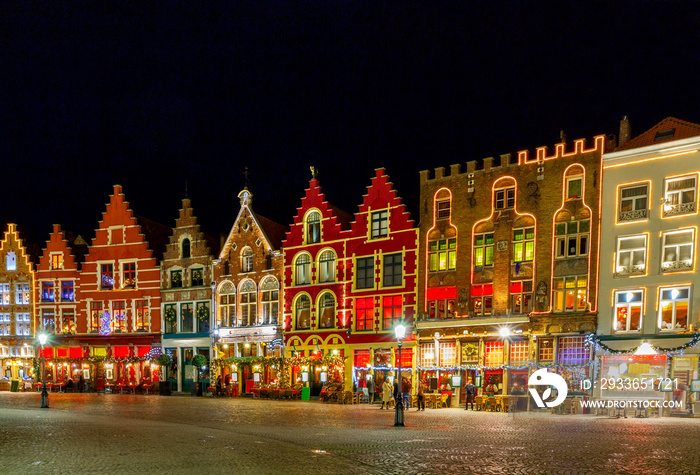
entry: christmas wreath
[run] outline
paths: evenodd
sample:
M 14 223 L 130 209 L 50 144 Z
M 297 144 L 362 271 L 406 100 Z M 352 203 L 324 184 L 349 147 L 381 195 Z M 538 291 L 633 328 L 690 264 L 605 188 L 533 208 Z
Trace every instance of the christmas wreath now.
M 199 320 L 204 321 L 208 320 L 209 316 L 209 310 L 207 306 L 205 305 L 200 305 L 197 309 L 196 315 Z
M 167 307 L 165 310 L 164 316 L 166 321 L 170 322 L 174 322 L 176 320 L 177 314 L 177 313 L 174 307 Z
M 204 355 L 198 354 L 192 358 L 192 363 L 195 367 L 200 368 L 206 365 L 207 363 L 207 359 Z

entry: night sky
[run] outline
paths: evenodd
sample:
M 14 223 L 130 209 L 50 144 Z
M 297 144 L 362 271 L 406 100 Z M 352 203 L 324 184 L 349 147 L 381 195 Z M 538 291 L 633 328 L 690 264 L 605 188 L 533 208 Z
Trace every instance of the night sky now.
M 44 246 L 54 222 L 91 240 L 114 183 L 121 184 L 134 212 L 172 227 L 188 183 L 188 193 L 204 231 L 215 236 L 229 230 L 238 208 L 237 194 L 244 184 L 243 168 L 248 167 L 256 212 L 289 225 L 310 178 L 309 166 L 315 165 L 328 200 L 349 212 L 356 212 L 375 168 L 384 166 L 412 214 L 417 210 L 418 171 L 557 143 L 562 128 L 569 139 L 616 133 L 622 115 L 630 116 L 634 136 L 669 116 L 700 123 L 700 9 L 697 2 L 557 2 L 550 8 L 544 2 L 261 1 L 215 4 L 193 1 L 153 2 L 5 1 L 0 12 L 1 45 L 0 148 L 4 170 L 0 196 L 0 222 L 17 221 L 27 241 Z

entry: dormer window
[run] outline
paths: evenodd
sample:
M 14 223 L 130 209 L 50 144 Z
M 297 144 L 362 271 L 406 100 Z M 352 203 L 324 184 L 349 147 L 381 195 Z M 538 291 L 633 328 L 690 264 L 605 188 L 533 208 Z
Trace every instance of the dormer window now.
M 371 238 L 386 237 L 388 234 L 388 213 L 386 209 L 381 211 L 371 213 Z
M 190 240 L 186 237 L 182 242 L 182 258 L 189 258 L 191 254 L 190 253 Z
M 55 253 L 51 254 L 51 269 L 54 270 L 62 269 L 63 265 L 63 254 L 61 253 Z
M 320 212 L 314 211 L 308 214 L 307 221 L 307 244 L 318 243 L 321 239 L 321 217 Z

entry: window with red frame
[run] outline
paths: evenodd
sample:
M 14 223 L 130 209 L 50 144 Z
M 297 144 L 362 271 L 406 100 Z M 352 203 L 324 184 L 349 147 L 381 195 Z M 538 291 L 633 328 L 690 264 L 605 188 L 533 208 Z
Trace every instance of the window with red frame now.
M 471 292 L 472 298 L 472 302 L 475 316 L 486 316 L 491 315 L 492 311 L 493 289 L 493 285 L 489 283 L 490 284 L 479 284 L 472 286 Z
M 383 329 L 387 330 L 393 328 L 394 325 L 400 321 L 402 312 L 402 296 L 389 296 L 383 297 Z
M 404 368 L 411 368 L 413 365 L 413 349 L 411 348 L 402 348 L 401 353 L 401 367 Z
M 126 324 L 125 301 L 116 301 L 112 303 L 113 311 L 113 332 L 126 332 Z
M 356 330 L 361 331 L 373 329 L 374 313 L 374 300 L 373 296 L 368 298 L 359 298 L 355 300 L 356 310 Z
M 359 350 L 354 350 L 354 367 L 359 368 L 366 368 L 370 363 L 370 349 L 361 349 Z
M 136 300 L 136 331 L 146 331 L 148 324 L 148 306 L 146 300 Z

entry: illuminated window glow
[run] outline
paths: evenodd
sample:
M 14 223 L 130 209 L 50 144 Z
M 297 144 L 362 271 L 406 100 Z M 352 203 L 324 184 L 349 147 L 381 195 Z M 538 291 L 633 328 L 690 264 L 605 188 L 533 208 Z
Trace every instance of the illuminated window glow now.
M 685 271 L 693 269 L 694 253 L 694 243 L 695 239 L 694 232 L 694 228 L 679 231 L 667 232 L 663 234 L 663 251 L 661 267 L 662 272 Z
M 374 326 L 374 300 L 373 296 L 368 298 L 359 298 L 355 299 L 355 307 L 356 329 L 359 331 L 372 330 Z
M 296 328 L 297 330 L 310 328 L 311 304 L 309 297 L 306 295 L 301 295 L 297 300 L 295 306 L 295 314 Z
M 625 290 L 615 292 L 615 300 L 613 330 L 616 332 L 637 332 L 641 330 L 641 323 L 643 319 L 643 290 Z
M 675 288 L 662 288 L 660 293 L 659 312 L 659 329 L 666 331 L 685 331 L 688 327 L 688 323 L 690 296 L 690 287 L 677 287 Z
M 532 311 L 533 283 L 532 281 L 521 281 L 519 282 L 513 282 L 510 284 L 511 312 L 514 314 L 527 314 Z
M 454 270 L 456 267 L 456 238 L 452 238 L 448 239 L 442 239 L 431 241 L 429 243 L 429 271 L 433 272 L 437 271 Z
M 622 276 L 640 274 L 644 274 L 646 267 L 647 234 L 634 236 L 621 237 L 617 239 L 617 251 L 616 274 Z
M 492 266 L 494 257 L 494 237 L 493 233 L 487 233 L 485 234 L 476 234 L 474 237 L 474 267 Z
M 513 231 L 513 262 L 519 262 L 532 261 L 534 257 L 534 250 L 535 228 L 531 228 L 517 229 Z
M 321 214 L 317 211 L 312 211 L 307 217 L 306 223 L 307 231 L 306 233 L 307 239 L 306 243 L 309 244 L 315 243 L 319 243 L 321 239 Z
M 383 330 L 390 330 L 401 320 L 402 312 L 402 303 L 403 299 L 401 295 L 396 296 L 386 296 L 382 298 L 383 314 Z
M 663 217 L 668 217 L 696 212 L 697 180 L 697 175 L 689 175 L 689 176 L 667 179 L 665 183 L 665 189 L 663 213 Z
M 326 292 L 321 296 L 320 303 L 320 311 L 319 328 L 335 328 L 336 312 L 336 299 L 332 292 Z
M 373 238 L 386 237 L 388 234 L 388 210 L 383 210 L 371 213 L 371 237 Z
M 620 188 L 618 218 L 618 222 L 630 221 L 634 220 L 645 219 L 648 217 L 648 193 L 649 183 L 644 184 L 628 186 Z
M 587 284 L 587 275 L 577 275 L 558 278 L 554 278 L 554 312 L 582 312 L 586 310 Z
M 555 249 L 557 258 L 582 257 L 588 255 L 590 224 L 590 220 L 584 220 L 582 221 L 571 221 L 563 223 L 557 223 L 555 226 Z
M 472 304 L 475 316 L 489 316 L 492 312 L 493 290 L 493 284 L 477 284 L 472 286 L 471 292 L 472 294 Z
M 295 263 L 295 284 L 298 285 L 311 284 L 311 260 L 309 254 L 303 253 L 296 258 Z
M 335 282 L 336 266 L 336 257 L 333 251 L 327 250 L 321 253 L 319 260 L 319 283 Z

